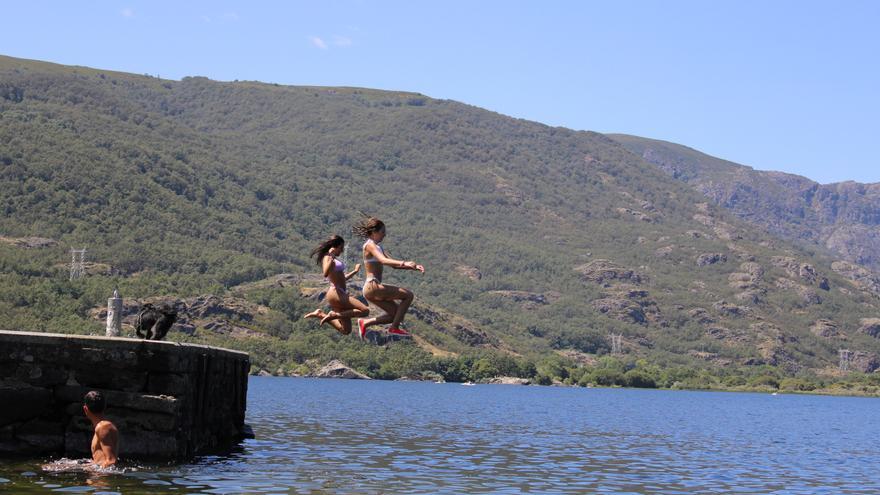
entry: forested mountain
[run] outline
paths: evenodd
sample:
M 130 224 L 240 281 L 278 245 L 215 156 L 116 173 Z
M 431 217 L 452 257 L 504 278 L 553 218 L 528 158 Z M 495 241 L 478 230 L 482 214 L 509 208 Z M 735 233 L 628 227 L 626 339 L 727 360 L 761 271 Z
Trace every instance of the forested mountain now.
M 430 373 L 454 380 L 514 374 L 546 381 L 633 385 L 730 386 L 837 381 L 838 348 L 853 349 L 853 368 L 872 373 L 880 364 L 878 300 L 864 278 L 854 281 L 831 268 L 834 258 L 773 237 L 706 200 L 705 196 L 602 134 L 555 128 L 420 94 L 352 88 L 293 87 L 251 82 L 218 82 L 195 76 L 179 81 L 0 57 L 0 237 L 0 326 L 17 330 L 103 332 L 96 312 L 116 285 L 128 300 L 181 299 L 192 313 L 171 337 L 250 350 L 257 367 L 273 371 L 302 371 L 335 356 L 374 376 L 389 378 Z M 348 238 L 351 252 L 359 251 L 348 230 L 362 210 L 386 221 L 390 254 L 424 263 L 427 274 L 392 271 L 389 280 L 412 288 L 418 298 L 408 321 L 416 342 L 373 347 L 299 319 L 316 305 L 322 282 L 307 254 L 314 244 L 334 232 Z M 69 282 L 65 264 L 73 247 L 89 248 L 90 276 Z M 611 333 L 622 335 L 619 352 L 613 357 Z

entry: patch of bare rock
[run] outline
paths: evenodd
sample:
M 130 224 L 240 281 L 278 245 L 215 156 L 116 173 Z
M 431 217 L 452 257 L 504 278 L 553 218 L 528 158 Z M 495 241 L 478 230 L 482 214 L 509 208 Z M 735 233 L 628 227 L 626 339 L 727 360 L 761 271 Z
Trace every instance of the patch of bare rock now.
M 495 178 L 495 187 L 497 191 L 507 198 L 512 205 L 517 206 L 522 205 L 525 200 L 525 195 L 523 191 L 512 185 L 505 179 L 503 177 L 496 175 Z
M 696 260 L 697 266 L 702 266 L 713 265 L 719 263 L 723 263 L 727 262 L 727 256 L 723 253 L 703 253 L 698 256 Z
M 761 339 L 757 346 L 759 352 L 765 363 L 774 366 L 779 366 L 790 372 L 795 372 L 801 369 L 801 365 L 797 361 L 795 357 L 786 346 L 787 343 L 793 343 L 797 342 L 797 338 L 792 335 L 786 334 L 774 325 L 764 322 L 760 322 L 750 325 L 750 330 Z
M 808 304 L 821 304 L 822 299 L 814 289 L 788 278 L 780 278 L 775 281 L 776 287 L 783 290 L 787 290 L 795 292 L 800 298 L 804 302 Z
M 739 266 L 741 272 L 734 272 L 727 276 L 727 284 L 733 288 L 742 291 L 735 296 L 737 301 L 748 304 L 759 304 L 767 291 L 761 284 L 764 279 L 764 268 L 756 262 L 747 261 Z
M 865 334 L 875 338 L 880 338 L 880 318 L 864 318 L 860 320 L 860 327 L 858 330 L 859 333 Z
M 713 303 L 713 308 L 720 314 L 727 317 L 741 317 L 750 313 L 751 311 L 749 307 L 736 305 L 723 300 L 720 300 Z
M 610 282 L 625 282 L 633 284 L 640 284 L 647 281 L 647 276 L 640 272 L 623 266 L 606 259 L 598 259 L 577 267 L 574 270 L 581 274 L 584 280 L 602 285 L 608 287 Z
M 727 248 L 738 258 L 746 262 L 754 262 L 757 258 L 751 252 L 746 249 L 739 246 L 733 243 L 728 243 Z
M 628 208 L 619 207 L 621 208 L 616 208 L 617 212 L 623 215 L 631 216 L 641 221 L 647 222 L 649 223 L 653 221 L 652 217 L 644 213 Z
M 859 351 L 854 351 L 850 356 L 850 360 L 849 365 L 850 369 L 864 373 L 872 373 L 880 369 L 880 357 L 874 353 Z
M 845 261 L 834 261 L 831 266 L 832 270 L 851 281 L 858 287 L 871 292 L 880 296 L 880 277 L 872 272 L 858 265 Z
M 231 289 L 233 292 L 240 293 L 258 289 L 279 288 L 285 288 L 294 287 L 301 283 L 302 279 L 302 276 L 290 273 L 282 273 L 259 281 L 248 283 L 236 286 Z
M 741 235 L 736 234 L 732 226 L 723 222 L 719 222 L 713 227 L 713 231 L 718 238 L 726 241 L 741 239 Z
M 618 284 L 605 293 L 603 298 L 592 301 L 592 307 L 597 311 L 610 317 L 621 321 L 643 325 L 654 323 L 664 327 L 668 324 L 661 318 L 660 310 L 655 300 L 650 299 L 648 291 L 636 286 L 625 284 Z
M 692 350 L 688 351 L 688 355 L 706 361 L 710 362 L 718 366 L 724 367 L 733 364 L 733 360 L 726 358 L 721 357 L 716 353 L 703 351 Z
M 663 258 L 668 256 L 674 252 L 677 246 L 673 245 L 669 245 L 657 249 L 654 251 L 654 255 L 659 258 Z
M 481 379 L 478 383 L 488 384 L 511 385 L 530 385 L 531 381 L 527 379 L 523 378 L 513 377 L 492 377 L 494 378 Z
M 817 292 L 813 288 L 802 285 L 798 285 L 795 289 L 802 301 L 809 304 L 822 304 L 822 299 Z
M 828 279 L 820 275 L 813 266 L 807 263 L 802 263 L 791 257 L 778 256 L 771 258 L 771 264 L 776 267 L 780 268 L 791 278 L 783 277 L 775 280 L 776 287 L 783 290 L 787 290 L 795 292 L 802 301 L 808 304 L 821 304 L 823 300 L 815 288 L 827 291 L 830 287 Z
M 737 301 L 746 304 L 756 305 L 762 303 L 767 291 L 763 288 L 754 288 L 752 289 L 748 289 L 738 293 L 734 296 Z
M 647 317 L 639 304 L 630 300 L 615 298 L 603 298 L 592 301 L 592 306 L 596 311 L 618 320 L 633 323 L 644 325 L 648 323 Z
M 318 370 L 308 375 L 309 377 L 324 378 L 364 379 L 369 380 L 371 378 L 351 368 L 338 360 L 334 359 Z
M 822 318 L 815 321 L 810 328 L 811 333 L 819 337 L 828 339 L 833 338 L 840 338 L 844 336 L 840 330 L 837 323 L 831 320 Z
M 810 285 L 817 285 L 824 290 L 828 290 L 828 282 L 827 278 L 821 277 L 816 270 L 811 264 L 800 262 L 791 257 L 786 257 L 776 256 L 771 258 L 771 264 L 782 269 L 791 277 Z
M 556 351 L 557 354 L 563 357 L 570 359 L 576 363 L 587 366 L 594 366 L 598 362 L 595 356 L 573 349 L 562 349 Z
M 709 313 L 705 308 L 698 307 L 692 309 L 687 312 L 688 317 L 692 320 L 702 325 L 707 325 L 715 322 L 716 321 Z
M 730 345 L 737 345 L 746 343 L 750 341 L 750 339 L 746 332 L 740 329 L 733 329 L 716 325 L 711 325 L 706 330 L 707 335 L 724 343 Z
M 457 273 L 473 281 L 478 281 L 482 279 L 482 274 L 478 268 L 470 266 L 457 264 L 454 268 Z
M 57 245 L 58 241 L 48 238 L 36 237 L 34 236 L 18 238 L 0 236 L 0 242 L 27 249 L 37 249 L 51 247 Z
M 420 304 L 411 306 L 409 311 L 412 316 L 429 325 L 440 332 L 451 336 L 457 340 L 471 346 L 484 347 L 499 347 L 499 341 L 466 319 L 453 315 L 449 316 L 433 309 L 425 305 Z

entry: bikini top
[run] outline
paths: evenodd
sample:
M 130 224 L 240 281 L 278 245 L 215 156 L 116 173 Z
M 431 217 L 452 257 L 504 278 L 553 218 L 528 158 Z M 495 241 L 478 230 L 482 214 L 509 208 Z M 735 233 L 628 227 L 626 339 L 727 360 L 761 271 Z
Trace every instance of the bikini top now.
M 381 245 L 375 243 L 372 239 L 368 239 L 363 246 L 365 249 L 368 244 L 372 244 L 376 246 L 381 254 L 384 256 L 385 254 L 384 250 Z M 381 261 L 373 257 L 369 258 L 364 257 L 364 263 L 372 263 L 381 264 Z
M 333 260 L 333 267 L 330 269 L 333 271 L 344 272 L 346 267 L 345 266 L 344 262 L 341 261 L 335 258 Z
M 334 258 L 333 262 L 334 266 L 333 269 L 336 271 L 344 272 L 346 267 L 345 266 L 344 262 Z

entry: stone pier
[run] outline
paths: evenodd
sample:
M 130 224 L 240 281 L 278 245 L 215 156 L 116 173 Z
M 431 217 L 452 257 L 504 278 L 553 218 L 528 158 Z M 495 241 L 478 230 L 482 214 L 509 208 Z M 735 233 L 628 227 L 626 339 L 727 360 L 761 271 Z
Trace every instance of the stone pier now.
M 200 454 L 222 452 L 234 446 L 246 434 L 245 417 L 249 357 L 246 353 L 198 345 L 119 338 L 6 331 L 0 331 L 0 456 L 54 456 L 81 457 L 90 455 L 91 425 L 82 413 L 82 398 L 88 390 L 102 390 L 107 400 L 106 416 L 118 426 L 121 438 L 120 456 L 124 459 L 184 460 Z

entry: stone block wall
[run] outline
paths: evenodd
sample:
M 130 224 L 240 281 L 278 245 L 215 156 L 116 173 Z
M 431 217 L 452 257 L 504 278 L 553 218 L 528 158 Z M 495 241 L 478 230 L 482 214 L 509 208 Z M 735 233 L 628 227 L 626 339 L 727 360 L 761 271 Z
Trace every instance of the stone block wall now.
M 107 400 L 106 415 L 120 430 L 120 458 L 127 459 L 180 460 L 204 453 L 223 452 L 244 437 L 247 382 L 250 363 L 246 353 L 198 345 L 117 338 L 6 331 L 0 331 L 0 456 L 60 455 L 78 457 L 90 455 L 91 425 L 82 413 L 82 398 L 90 390 L 102 390 Z

